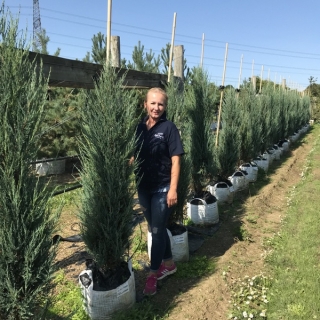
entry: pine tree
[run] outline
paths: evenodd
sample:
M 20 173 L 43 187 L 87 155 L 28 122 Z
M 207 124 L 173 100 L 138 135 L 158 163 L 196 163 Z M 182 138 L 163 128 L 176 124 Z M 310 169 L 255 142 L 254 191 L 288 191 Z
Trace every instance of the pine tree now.
M 41 127 L 42 132 L 41 137 L 41 148 L 38 153 L 38 158 L 52 158 L 61 157 L 69 155 L 74 155 L 78 154 L 77 136 L 79 135 L 79 113 L 80 103 L 79 90 L 77 89 L 61 88 L 50 88 L 48 95 L 48 99 L 45 106 L 45 118 Z
M 91 55 L 94 62 L 98 64 L 104 64 L 106 60 L 106 40 L 104 34 L 103 35 L 100 31 L 98 34 L 93 36 L 92 41 L 92 50 Z
M 0 116 L 0 279 L 0 318 L 9 320 L 30 319 L 41 319 L 40 311 L 48 296 L 49 284 L 53 270 L 53 260 L 55 256 L 55 249 L 52 245 L 52 234 L 55 229 L 57 214 L 51 213 L 48 209 L 48 204 L 51 194 L 42 184 L 35 175 L 29 162 L 35 158 L 40 142 L 40 127 L 44 114 L 44 108 L 47 92 L 47 84 L 41 75 L 41 66 L 38 74 L 34 64 L 29 62 L 28 53 L 30 46 L 26 45 L 25 37 L 18 38 L 18 21 L 10 17 L 3 4 L 0 10 Z
M 135 130 L 137 124 L 135 95 L 133 91 L 124 89 L 122 85 L 123 79 L 117 79 L 117 75 L 111 65 L 105 65 L 102 73 L 95 88 L 86 94 L 85 106 L 81 110 L 81 131 L 80 152 L 82 163 L 81 179 L 83 187 L 82 205 L 80 215 L 83 240 L 98 266 L 104 273 L 116 269 L 124 258 L 125 252 L 129 245 L 129 240 L 132 230 L 133 197 L 135 192 L 134 174 L 135 164 L 129 165 L 129 159 L 133 155 L 136 143 Z
M 149 53 L 144 51 L 144 45 L 141 45 L 140 41 L 139 41 L 137 46 L 135 46 L 132 55 L 133 63 L 129 62 L 127 64 L 128 69 L 132 69 L 140 71 L 156 73 L 159 73 L 159 69 L 161 62 L 160 57 L 155 57 L 155 55 L 150 48 Z

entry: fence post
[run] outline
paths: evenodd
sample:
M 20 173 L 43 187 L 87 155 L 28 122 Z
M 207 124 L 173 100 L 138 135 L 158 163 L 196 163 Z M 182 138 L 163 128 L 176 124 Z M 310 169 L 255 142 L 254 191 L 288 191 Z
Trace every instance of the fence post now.
M 252 84 L 254 90 L 256 90 L 256 76 L 252 76 L 251 80 Z
M 282 89 L 286 89 L 286 79 L 282 79 Z
M 184 72 L 183 68 L 184 56 L 184 49 L 183 45 L 179 45 L 174 47 L 174 76 L 180 77 L 183 82 L 184 80 Z
M 120 45 L 120 37 L 118 36 L 111 36 L 111 64 L 113 67 L 117 67 L 120 68 L 121 64 Z

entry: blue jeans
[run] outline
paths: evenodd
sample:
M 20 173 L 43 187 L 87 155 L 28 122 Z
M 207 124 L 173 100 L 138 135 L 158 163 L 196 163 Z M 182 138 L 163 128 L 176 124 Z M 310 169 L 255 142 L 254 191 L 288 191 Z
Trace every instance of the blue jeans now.
M 150 271 L 156 272 L 159 268 L 162 261 L 171 260 L 172 256 L 170 239 L 167 232 L 166 228 L 168 219 L 172 211 L 172 209 L 168 207 L 167 202 L 167 194 L 169 187 L 156 190 L 150 190 L 142 188 L 138 188 L 138 192 L 139 202 L 142 209 L 145 217 L 148 223 L 148 229 L 151 233 L 152 237 L 151 254 L 151 260 Z

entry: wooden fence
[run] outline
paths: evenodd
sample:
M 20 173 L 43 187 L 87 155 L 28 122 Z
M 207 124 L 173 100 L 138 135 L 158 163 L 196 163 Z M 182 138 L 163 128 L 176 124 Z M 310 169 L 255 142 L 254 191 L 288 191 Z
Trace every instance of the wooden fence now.
M 72 60 L 59 57 L 41 54 L 29 51 L 29 56 L 30 60 L 35 60 L 39 66 L 41 59 L 43 64 L 43 72 L 46 77 L 49 78 L 49 86 L 54 87 L 63 87 L 78 88 L 93 89 L 95 80 L 99 75 L 104 67 L 99 64 L 89 63 L 77 60 Z M 128 69 L 123 69 L 115 67 L 117 73 L 121 76 L 125 75 L 124 86 L 138 88 L 162 87 L 167 83 L 168 79 L 167 75 L 137 71 Z M 181 67 L 183 56 L 179 58 L 180 63 L 175 63 L 178 69 L 179 70 L 183 70 Z M 178 78 L 183 78 L 183 75 L 179 75 Z

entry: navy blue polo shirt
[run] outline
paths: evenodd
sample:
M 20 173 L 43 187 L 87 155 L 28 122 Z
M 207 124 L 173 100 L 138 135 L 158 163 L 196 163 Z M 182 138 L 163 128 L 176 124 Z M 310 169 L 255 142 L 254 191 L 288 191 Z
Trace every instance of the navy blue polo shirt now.
M 138 161 L 138 166 L 137 177 L 141 179 L 140 182 L 139 187 L 155 190 L 169 185 L 171 178 L 171 169 L 172 165 L 171 161 L 171 157 L 177 155 L 183 155 L 184 152 L 178 129 L 174 123 L 166 119 L 165 112 L 156 124 L 148 130 L 146 123 L 148 116 L 143 119 L 141 123 L 138 125 L 136 134 L 138 141 L 136 153 Z

